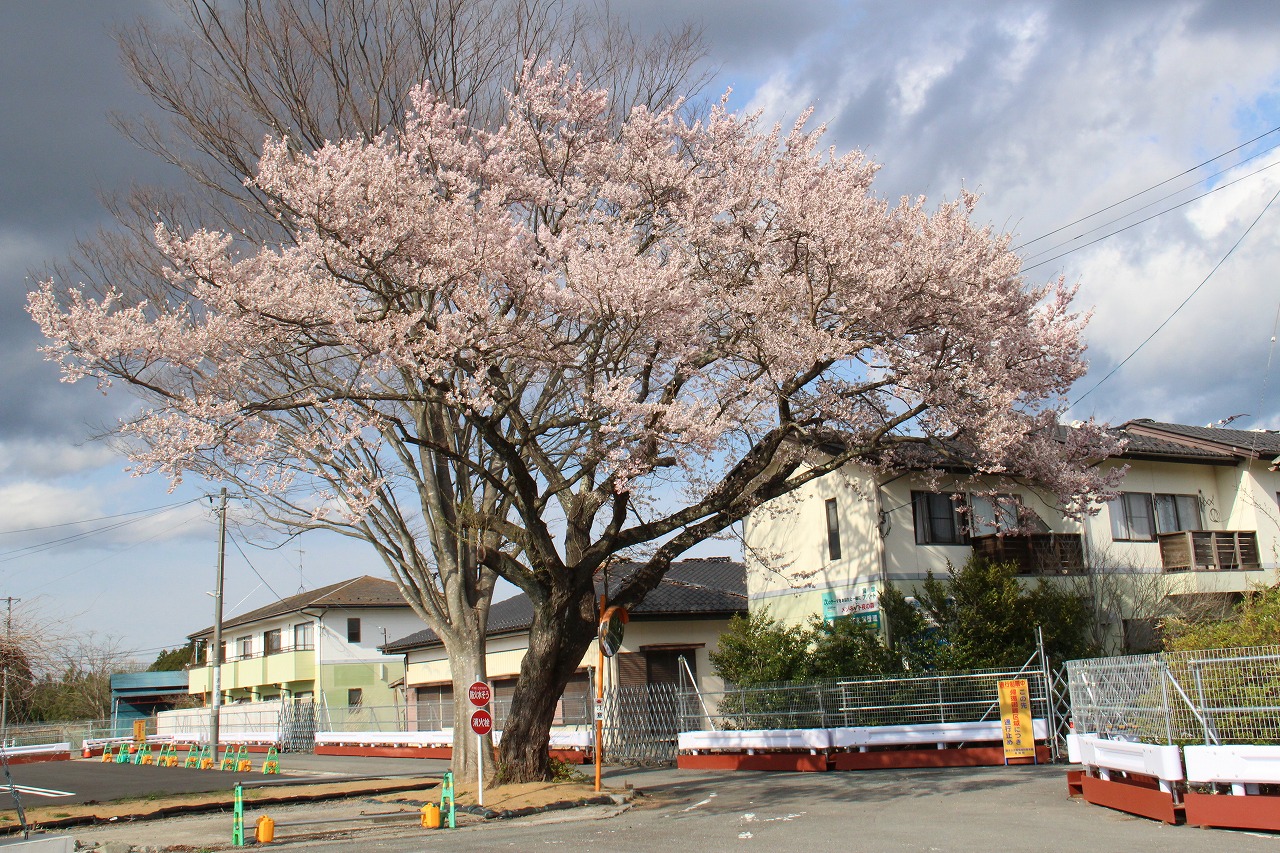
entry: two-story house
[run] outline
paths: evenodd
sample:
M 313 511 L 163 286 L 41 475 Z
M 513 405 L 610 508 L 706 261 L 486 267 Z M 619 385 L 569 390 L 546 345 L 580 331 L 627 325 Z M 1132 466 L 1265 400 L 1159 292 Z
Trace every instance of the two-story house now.
M 311 698 L 329 707 L 388 706 L 396 703 L 395 686 L 404 675 L 403 657 L 381 653 L 378 648 L 390 639 L 418 631 L 423 625 L 392 582 L 367 575 L 292 595 L 274 603 L 224 620 L 220 681 L 223 704 Z M 208 652 L 203 663 L 191 667 L 188 693 L 203 697 L 207 705 L 211 698 L 212 669 Z M 210 627 L 188 636 L 208 649 L 214 630 Z
M 607 659 L 602 676 L 606 687 L 634 687 L 653 684 L 692 684 L 702 691 L 722 691 L 723 683 L 714 673 L 709 656 L 733 616 L 747 614 L 746 571 L 743 563 L 720 557 L 676 561 L 661 582 L 630 613 L 617 654 Z M 406 684 L 411 722 L 421 731 L 452 727 L 453 692 L 449 660 L 439 637 L 428 628 L 385 645 L 384 651 L 403 654 L 406 662 Z M 534 609 L 525 594 L 493 603 L 489 616 L 486 659 L 487 676 L 494 687 L 499 726 L 503 721 L 527 648 Z M 591 698 L 600 651 L 593 642 L 563 693 L 555 725 L 587 725 L 592 719 Z M 625 574 L 627 563 L 614 570 Z M 617 588 L 616 574 L 609 587 Z
M 744 535 L 751 609 L 766 608 L 784 622 L 802 622 L 817 614 L 879 619 L 878 594 L 887 581 L 908 591 L 931 571 L 938 575 L 976 553 L 1016 563 L 1025 577 L 1052 576 L 1076 587 L 1094 606 L 1100 634 L 1113 649 L 1150 646 L 1153 623 L 1174 606 L 1186 610 L 1236 597 L 1252 584 L 1274 582 L 1280 546 L 1280 433 L 1209 428 L 1136 420 L 1117 428 L 1128 444 L 1118 457 L 1098 461 L 1101 466 L 1128 465 L 1119 496 L 1095 515 L 1078 522 L 1065 519 L 1031 484 L 992 496 L 963 492 L 963 474 L 928 477 L 911 470 L 883 474 L 853 464 L 757 510 L 746 521 Z M 1027 520 L 1015 528 L 1014 516 Z

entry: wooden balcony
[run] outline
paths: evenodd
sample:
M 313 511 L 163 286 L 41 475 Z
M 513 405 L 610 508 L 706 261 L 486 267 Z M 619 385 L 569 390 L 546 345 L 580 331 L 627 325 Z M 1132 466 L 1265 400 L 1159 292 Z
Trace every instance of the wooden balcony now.
M 1181 531 L 1157 535 L 1164 571 L 1211 570 L 1239 570 L 1260 569 L 1261 565 L 1256 533 L 1252 531 Z
M 1068 575 L 1084 573 L 1083 538 L 1077 534 L 1036 533 L 1017 535 L 990 535 L 971 537 L 970 541 L 974 549 L 975 554 L 995 562 L 1016 564 L 1020 575 Z

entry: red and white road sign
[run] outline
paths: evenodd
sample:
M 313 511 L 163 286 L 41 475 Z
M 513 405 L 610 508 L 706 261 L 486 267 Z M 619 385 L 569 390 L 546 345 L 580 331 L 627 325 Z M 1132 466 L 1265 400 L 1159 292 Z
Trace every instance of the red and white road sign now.
M 468 691 L 468 699 L 474 706 L 482 708 L 490 703 L 492 696 L 492 690 L 488 683 L 481 681 L 476 681 L 469 686 Z
M 489 733 L 493 727 L 493 719 L 490 713 L 482 708 L 473 712 L 470 722 L 471 729 L 478 735 L 484 735 Z

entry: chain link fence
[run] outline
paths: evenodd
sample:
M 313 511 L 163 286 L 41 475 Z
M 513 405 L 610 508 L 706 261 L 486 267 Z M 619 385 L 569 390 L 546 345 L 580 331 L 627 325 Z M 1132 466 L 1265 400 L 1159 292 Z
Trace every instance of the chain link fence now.
M 1280 645 L 1245 649 L 1193 651 L 1072 661 L 1067 664 L 1072 718 L 1077 731 L 1149 743 L 1178 744 L 1280 744 Z

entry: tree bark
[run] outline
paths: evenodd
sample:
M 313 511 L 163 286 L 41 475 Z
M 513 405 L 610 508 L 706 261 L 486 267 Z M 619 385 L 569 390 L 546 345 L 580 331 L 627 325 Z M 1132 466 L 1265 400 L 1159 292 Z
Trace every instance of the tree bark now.
M 448 640 L 442 635 L 451 670 L 453 695 L 453 737 L 451 769 L 457 782 L 473 782 L 477 781 L 477 739 L 470 727 L 471 714 L 477 709 L 467 699 L 468 688 L 474 681 L 487 679 L 485 667 L 485 643 L 475 632 L 457 632 Z M 496 774 L 491 735 L 485 735 L 480 752 L 484 761 L 484 778 L 492 781 Z
M 595 636 L 596 606 L 594 587 L 574 588 L 566 584 L 555 584 L 544 600 L 534 602 L 534 615 L 529 637 L 529 647 L 522 663 L 520 676 L 512 701 L 512 709 L 519 709 L 519 715 L 509 717 L 504 726 L 499 755 L 499 777 L 502 782 L 547 781 L 551 775 L 548 751 L 551 728 L 558 703 L 569 680 L 578 669 Z

